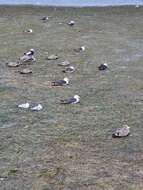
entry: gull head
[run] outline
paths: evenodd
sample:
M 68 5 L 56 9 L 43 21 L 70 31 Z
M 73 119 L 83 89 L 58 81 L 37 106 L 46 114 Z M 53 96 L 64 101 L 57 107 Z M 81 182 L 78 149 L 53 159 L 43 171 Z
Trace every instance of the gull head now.
M 67 83 L 69 83 L 69 80 L 66 76 L 63 80 Z
M 32 33 L 34 31 L 31 29 L 27 29 L 28 34 L 29 33 Z
M 102 64 L 107 67 L 108 67 L 108 64 L 106 63 Z
M 83 51 L 85 51 L 85 46 L 81 46 L 80 49 Z
M 70 66 L 69 68 L 73 70 L 75 69 L 74 66 Z
M 80 96 L 78 95 L 74 95 L 74 97 L 78 102 L 80 100 Z
M 34 49 L 30 49 L 30 51 L 34 53 L 36 51 Z
M 124 128 L 130 129 L 131 128 L 127 125 L 123 125 Z

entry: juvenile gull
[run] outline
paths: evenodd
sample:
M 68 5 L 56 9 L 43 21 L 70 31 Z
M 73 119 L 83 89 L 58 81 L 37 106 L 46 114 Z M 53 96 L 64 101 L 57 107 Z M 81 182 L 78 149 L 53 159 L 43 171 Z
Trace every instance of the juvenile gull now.
M 116 130 L 112 135 L 113 138 L 119 138 L 128 136 L 130 133 L 130 127 L 128 125 L 124 125 L 123 127 Z
M 47 57 L 49 58 L 46 59 L 51 60 L 57 60 L 59 57 L 56 55 L 53 54 Z
M 28 51 L 23 54 L 25 55 L 29 55 L 27 56 L 34 55 L 35 52 L 34 49 L 32 49 L 28 50 Z
M 66 76 L 63 80 L 54 81 L 52 82 L 52 86 L 62 86 L 69 85 L 69 80 Z
M 7 66 L 12 67 L 16 67 L 20 66 L 20 62 L 18 61 L 16 62 L 9 62 L 8 61 Z
M 19 73 L 24 74 L 31 74 L 32 72 L 32 70 L 28 68 L 26 68 L 24 69 L 19 71 Z
M 61 100 L 61 104 L 76 104 L 80 102 L 80 96 L 78 95 L 74 95 L 74 97 L 71 97 L 67 99 L 63 100 Z

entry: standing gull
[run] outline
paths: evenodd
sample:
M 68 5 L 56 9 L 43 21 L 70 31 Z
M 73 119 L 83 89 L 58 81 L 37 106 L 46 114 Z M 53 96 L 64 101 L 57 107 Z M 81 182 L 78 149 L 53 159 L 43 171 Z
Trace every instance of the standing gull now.
M 20 56 L 20 61 L 23 62 L 35 61 L 36 59 L 34 57 L 34 53 L 35 53 L 34 49 L 30 49 L 29 51 L 25 52 L 23 56 L 21 58 Z

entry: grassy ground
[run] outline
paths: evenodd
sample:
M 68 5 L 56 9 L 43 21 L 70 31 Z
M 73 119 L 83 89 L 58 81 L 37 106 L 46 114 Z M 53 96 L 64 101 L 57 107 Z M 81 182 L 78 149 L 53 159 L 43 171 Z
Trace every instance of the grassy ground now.
M 142 147 L 143 141 L 142 135 L 143 131 L 142 123 L 143 119 L 143 100 L 142 96 L 143 92 L 143 69 L 142 65 L 143 55 L 143 8 L 128 7 L 106 8 L 84 8 L 80 9 L 68 8 L 26 7 L 0 7 L 0 98 L 1 102 L 0 111 L 0 177 L 5 179 L 0 179 L 0 190 L 143 190 L 143 151 Z M 7 67 L 5 63 L 9 61 L 14 61 L 30 48 L 35 48 L 37 62 L 26 66 L 21 66 L 21 68 L 29 67 L 33 70 L 33 74 L 29 76 L 23 76 L 18 73 L 19 68 L 12 69 Z M 131 136 L 124 139 L 112 139 L 111 135 L 114 130 L 124 124 L 128 124 L 131 128 Z M 44 107 L 42 111 L 36 113 L 18 109 L 17 105 L 25 101 L 41 103 Z M 66 75 L 61 72 L 61 68 L 56 65 L 63 60 L 69 60 L 78 69 L 75 73 Z M 81 103 L 77 105 L 65 106 L 59 104 L 59 100 L 75 94 L 81 95 Z M 67 75 L 71 80 L 71 86 L 60 88 L 54 88 L 50 86 L 50 81 L 54 79 L 60 79 Z M 110 69 L 106 72 L 99 72 L 97 68 L 100 63 L 108 62 Z M 59 54 L 59 60 L 53 61 L 45 60 L 48 54 Z M 86 51 L 79 54 L 74 52 L 73 49 L 86 44 Z M 40 18 L 47 15 L 51 17 L 48 23 L 42 23 Z M 76 21 L 75 27 L 71 28 L 65 24 L 72 19 Z M 32 28 L 34 32 L 31 34 L 22 33 L 26 28 Z

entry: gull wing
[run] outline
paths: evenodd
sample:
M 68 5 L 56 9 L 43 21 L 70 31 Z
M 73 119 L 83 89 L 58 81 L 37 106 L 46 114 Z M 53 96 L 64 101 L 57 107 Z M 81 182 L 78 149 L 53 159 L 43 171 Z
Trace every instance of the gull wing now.
M 65 100 L 61 100 L 61 103 L 64 104 L 71 104 L 76 102 L 76 99 L 72 97 L 72 98 L 67 99 Z
M 63 80 L 58 80 L 60 81 L 56 81 L 52 82 L 53 86 L 62 86 L 66 84 L 67 83 Z

